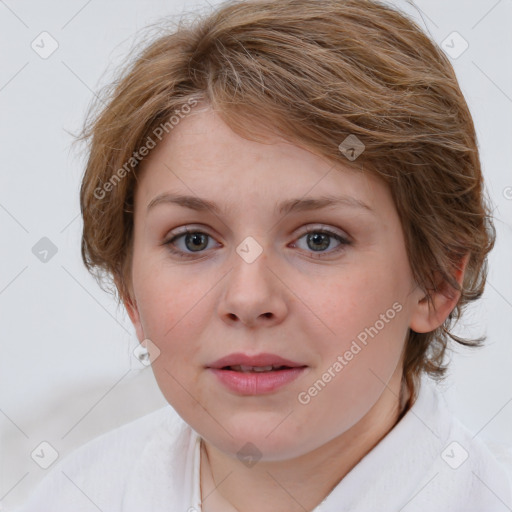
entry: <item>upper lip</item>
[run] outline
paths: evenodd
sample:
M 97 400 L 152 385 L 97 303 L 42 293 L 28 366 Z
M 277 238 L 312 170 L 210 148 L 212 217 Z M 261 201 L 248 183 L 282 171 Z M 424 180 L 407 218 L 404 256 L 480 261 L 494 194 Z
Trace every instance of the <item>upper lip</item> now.
M 307 366 L 302 364 L 286 359 L 274 354 L 268 353 L 263 353 L 250 356 L 243 353 L 232 353 L 206 366 L 212 368 L 222 368 L 228 366 L 242 365 L 247 366 L 281 366 L 296 367 Z

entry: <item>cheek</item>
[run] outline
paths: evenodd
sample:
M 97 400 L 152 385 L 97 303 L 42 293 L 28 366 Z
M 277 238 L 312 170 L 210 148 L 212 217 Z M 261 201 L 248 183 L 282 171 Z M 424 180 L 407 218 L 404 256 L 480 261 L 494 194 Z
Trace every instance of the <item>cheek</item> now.
M 379 272 L 371 270 L 367 267 L 359 272 L 352 272 L 343 279 L 339 279 L 329 285 L 321 295 L 315 295 L 321 318 L 329 329 L 321 324 L 317 331 L 310 329 L 309 338 L 315 341 L 314 348 L 318 356 L 314 377 L 303 383 L 303 390 L 307 392 L 310 386 L 322 388 L 314 401 L 319 430 L 323 423 L 329 424 L 329 417 L 335 416 L 337 428 L 346 430 L 356 423 L 377 401 L 399 365 L 407 331 L 406 311 L 401 298 L 401 290 L 394 278 L 387 279 Z
M 206 281 L 186 277 L 175 269 L 163 268 L 156 270 L 154 266 L 152 271 L 140 275 L 138 294 L 140 315 L 146 337 L 152 340 L 161 352 L 152 363 L 152 369 L 157 383 L 163 395 L 181 414 L 193 414 L 200 413 L 198 403 L 194 398 L 199 385 L 199 365 L 203 363 L 200 345 L 195 341 L 203 338 L 202 334 L 206 329 L 206 319 L 211 317 L 205 309 L 207 301 L 202 299 L 211 287 Z
M 331 365 L 339 355 L 345 355 L 350 362 L 348 366 L 361 368 L 367 379 L 372 376 L 369 369 L 374 369 L 379 376 L 378 370 L 386 372 L 386 368 L 394 368 L 399 360 L 408 326 L 403 300 L 405 287 L 405 281 L 400 273 L 385 261 L 374 260 L 372 265 L 362 265 L 357 268 L 351 267 L 350 272 L 340 272 L 339 276 L 307 296 L 306 303 L 315 305 L 311 308 L 322 322 L 315 322 L 309 325 L 316 331 L 309 334 L 315 338 L 316 348 L 321 356 L 322 365 Z
M 212 286 L 206 280 L 194 279 L 178 267 L 171 267 L 160 264 L 146 267 L 139 272 L 137 280 L 134 284 L 137 294 L 140 315 L 145 335 L 157 344 L 162 352 L 172 351 L 177 357 L 184 352 L 190 353 L 194 346 L 192 342 L 201 326 L 199 319 L 208 318 L 205 308 L 207 301 L 203 300 Z M 192 343 L 184 343 L 187 339 Z

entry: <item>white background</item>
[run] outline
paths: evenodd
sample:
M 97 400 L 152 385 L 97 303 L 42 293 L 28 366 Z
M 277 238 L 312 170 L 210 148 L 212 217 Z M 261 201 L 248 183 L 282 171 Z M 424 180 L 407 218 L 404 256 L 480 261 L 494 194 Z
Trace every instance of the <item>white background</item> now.
M 78 132 L 93 94 L 109 81 L 110 73 L 129 52 L 135 32 L 160 18 L 208 4 L 178 0 L 118 0 L 109 2 L 77 0 L 26 1 L 0 0 L 0 135 L 2 160 L 0 170 L 0 234 L 1 238 L 0 297 L 1 354 L 0 361 L 0 503 L 9 508 L 20 502 L 46 473 L 31 459 L 30 454 L 43 440 L 55 447 L 61 458 L 91 438 L 167 404 L 155 383 L 150 367 L 144 368 L 131 354 L 138 343 L 125 311 L 117 310 L 114 300 L 99 288 L 80 260 L 81 224 L 78 195 L 84 160 L 69 148 L 73 138 L 66 131 Z M 423 14 L 401 2 L 393 2 L 419 20 L 439 45 L 455 30 L 470 44 L 468 50 L 452 61 L 475 120 L 488 192 L 494 204 L 498 241 L 491 258 L 487 292 L 457 332 L 472 335 L 488 334 L 487 346 L 479 350 L 455 350 L 449 375 L 443 386 L 448 403 L 474 434 L 487 441 L 512 443 L 512 269 L 512 174 L 512 67 L 509 60 L 512 47 L 512 0 L 423 0 L 416 4 Z M 30 46 L 42 31 L 48 31 L 60 46 L 48 59 L 42 59 Z M 47 263 L 42 263 L 31 250 L 42 237 L 48 237 L 59 250 Z

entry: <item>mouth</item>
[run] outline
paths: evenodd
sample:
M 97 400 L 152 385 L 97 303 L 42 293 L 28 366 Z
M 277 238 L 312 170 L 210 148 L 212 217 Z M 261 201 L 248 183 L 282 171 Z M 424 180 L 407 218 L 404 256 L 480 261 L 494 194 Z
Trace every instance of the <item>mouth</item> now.
M 206 367 L 227 389 L 239 395 L 260 395 L 275 392 L 293 381 L 306 371 L 308 366 L 281 357 L 274 354 L 261 354 L 253 356 L 239 353 L 230 355 L 220 359 Z
M 229 370 L 237 372 L 246 373 L 263 373 L 280 371 L 284 370 L 288 370 L 292 368 L 296 368 L 298 367 L 293 367 L 282 365 L 253 366 L 243 365 L 232 365 L 228 366 L 225 366 L 219 369 L 224 370 Z
M 267 353 L 262 353 L 253 355 L 249 355 L 244 353 L 234 353 L 217 360 L 207 366 L 209 368 L 229 370 L 242 372 L 255 371 L 278 371 L 282 369 L 302 367 L 306 365 L 287 359 L 275 354 Z

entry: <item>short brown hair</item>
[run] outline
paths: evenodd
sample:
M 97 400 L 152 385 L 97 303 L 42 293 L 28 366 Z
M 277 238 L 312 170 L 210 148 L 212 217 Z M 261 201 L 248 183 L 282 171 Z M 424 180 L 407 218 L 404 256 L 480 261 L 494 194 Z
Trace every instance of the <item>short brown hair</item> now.
M 449 337 L 466 346 L 480 346 L 485 337 L 472 340 L 461 338 L 449 332 L 467 304 L 483 295 L 487 272 L 487 255 L 494 245 L 495 232 L 484 190 L 473 120 L 452 67 L 446 56 L 408 16 L 376 0 L 250 0 L 224 3 L 210 13 L 199 15 L 148 42 L 116 81 L 104 90 L 95 112 L 91 111 L 79 139 L 88 141 L 88 160 L 79 196 L 83 218 L 82 257 L 87 269 L 102 283 L 104 277 L 112 277 L 120 300 L 131 295 L 130 275 L 133 226 L 133 200 L 139 164 L 134 155 L 163 124 L 193 100 L 212 107 L 234 131 L 255 141 L 265 140 L 257 135 L 273 133 L 350 168 L 375 173 L 389 185 L 403 228 L 409 260 L 415 280 L 430 297 L 429 290 L 440 290 L 439 279 L 448 290 L 461 291 L 460 299 L 443 325 L 428 334 L 410 331 L 405 349 L 404 377 L 414 395 L 422 371 L 441 379 L 447 368 L 442 365 Z M 338 146 L 351 134 L 364 143 L 364 152 L 352 161 L 341 153 Z M 461 287 L 453 277 L 464 254 L 470 255 Z

